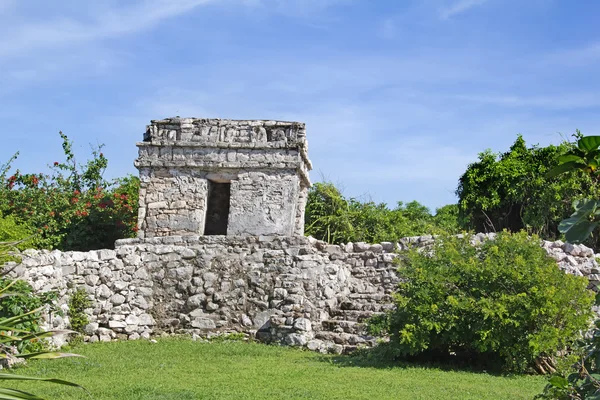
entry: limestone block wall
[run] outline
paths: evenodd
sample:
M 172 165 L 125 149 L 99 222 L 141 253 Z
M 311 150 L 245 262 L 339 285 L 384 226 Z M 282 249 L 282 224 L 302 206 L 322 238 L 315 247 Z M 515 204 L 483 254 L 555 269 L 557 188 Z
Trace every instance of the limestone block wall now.
M 116 249 L 85 252 L 24 251 L 21 264 L 12 273 L 29 281 L 37 291 L 57 290 L 64 311 L 70 294 L 77 288 L 84 288 L 94 305 L 87 311 L 91 322 L 85 329 L 87 341 L 146 338 L 162 332 L 185 332 L 199 335 L 223 332 L 245 332 L 265 342 L 277 342 L 297 346 L 305 346 L 313 350 L 340 352 L 353 350 L 357 346 L 376 342 L 364 332 L 364 320 L 393 307 L 391 296 L 398 283 L 395 263 L 396 251 L 412 246 L 428 246 L 434 239 L 430 236 L 407 238 L 398 243 L 330 245 L 307 237 L 239 236 L 172 236 L 146 239 L 129 239 L 117 241 Z M 543 246 L 566 272 L 586 276 L 595 290 L 600 284 L 600 269 L 590 248 L 557 242 L 543 242 Z M 68 313 L 64 318 L 54 317 L 48 320 L 49 327 L 68 327 Z M 483 240 L 487 235 L 477 235 L 473 240 Z
M 304 124 L 293 122 L 269 121 L 243 121 L 212 119 L 180 118 L 170 118 L 151 122 L 144 137 L 144 142 L 138 143 L 139 156 L 135 163 L 140 173 L 141 183 L 139 221 L 139 238 L 147 238 L 174 235 L 204 235 L 207 222 L 208 200 L 211 189 L 211 182 L 230 184 L 230 201 L 226 235 L 280 235 L 285 236 L 302 235 L 304 228 L 303 216 L 307 193 L 310 183 L 308 172 L 312 167 L 307 154 L 308 148 Z
M 298 223 L 296 216 L 299 204 L 300 188 L 299 178 L 294 171 L 271 173 L 267 171 L 241 173 L 231 183 L 231 194 L 229 220 L 227 233 L 231 235 L 269 235 L 276 234 L 283 235 L 287 232 L 296 232 Z

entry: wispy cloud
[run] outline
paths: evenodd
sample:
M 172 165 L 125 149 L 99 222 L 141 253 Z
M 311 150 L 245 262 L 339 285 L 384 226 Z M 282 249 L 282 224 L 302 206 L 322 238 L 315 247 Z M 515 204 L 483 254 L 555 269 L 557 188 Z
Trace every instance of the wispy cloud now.
M 331 7 L 348 4 L 353 2 L 356 0 L 243 0 L 244 4 L 252 6 L 261 6 L 269 8 L 270 10 L 287 14 L 289 13 L 305 15 L 308 14 L 313 14 L 317 11 L 320 11 Z
M 83 43 L 98 39 L 110 38 L 139 31 L 151 27 L 163 20 L 185 13 L 199 6 L 214 2 L 214 0 L 146 0 L 125 8 L 100 8 L 93 21 L 89 23 L 74 19 L 64 18 L 38 23 L 23 24 L 19 26 L 6 26 L 4 31 L 11 34 L 4 34 L 0 40 L 0 56 L 4 57 L 18 55 L 38 49 L 48 49 L 58 47 L 65 47 L 72 44 Z M 2 8 L 2 3 L 0 3 L 0 11 Z
M 455 16 L 465 12 L 475 7 L 481 6 L 489 0 L 459 0 L 451 5 L 440 9 L 439 14 L 442 19 L 448 19 Z
M 454 95 L 450 97 L 456 100 L 510 107 L 535 107 L 544 109 L 563 110 L 600 107 L 600 94 L 594 93 L 579 92 L 577 93 L 566 93 L 550 95 L 529 96 L 515 95 L 484 95 L 480 94 L 474 95 Z

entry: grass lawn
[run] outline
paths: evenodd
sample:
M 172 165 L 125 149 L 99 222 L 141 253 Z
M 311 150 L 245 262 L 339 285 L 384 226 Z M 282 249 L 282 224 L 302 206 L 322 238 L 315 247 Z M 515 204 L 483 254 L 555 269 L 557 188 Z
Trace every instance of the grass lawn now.
M 384 368 L 350 366 L 339 357 L 326 356 L 294 349 L 240 342 L 202 343 L 179 339 L 165 339 L 155 343 L 140 341 L 97 343 L 78 347 L 73 351 L 87 357 L 30 362 L 28 367 L 16 369 L 19 374 L 67 379 L 85 386 L 91 393 L 93 399 L 130 400 L 245 399 L 500 399 L 530 399 L 544 387 L 545 379 L 537 376 L 500 377 L 487 374 L 426 368 L 416 366 Z M 91 399 L 88 395 L 79 389 L 45 383 L 3 382 L 3 385 L 28 391 L 49 399 Z

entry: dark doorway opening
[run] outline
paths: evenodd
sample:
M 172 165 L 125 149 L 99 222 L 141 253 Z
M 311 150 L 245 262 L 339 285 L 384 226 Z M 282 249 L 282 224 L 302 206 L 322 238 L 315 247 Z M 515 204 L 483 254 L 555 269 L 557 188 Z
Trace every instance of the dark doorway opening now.
M 208 191 L 207 208 L 204 235 L 227 235 L 227 230 L 228 220 L 230 205 L 230 183 L 221 183 L 210 181 L 208 181 Z

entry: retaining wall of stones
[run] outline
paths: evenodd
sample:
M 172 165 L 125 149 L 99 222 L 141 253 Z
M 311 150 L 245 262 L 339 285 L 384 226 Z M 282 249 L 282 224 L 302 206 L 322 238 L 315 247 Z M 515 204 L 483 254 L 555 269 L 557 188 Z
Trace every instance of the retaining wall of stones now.
M 30 250 L 22 252 L 22 263 L 14 269 L 13 274 L 29 281 L 36 291 L 57 291 L 65 317 L 50 316 L 47 328 L 62 328 L 68 326 L 68 297 L 78 288 L 84 288 L 92 301 L 93 307 L 86 310 L 91 322 L 84 328 L 86 342 L 147 338 L 164 332 L 202 335 L 226 332 L 244 332 L 266 342 L 276 342 L 326 352 L 348 352 L 361 345 L 374 343 L 376 339 L 365 334 L 363 320 L 392 307 L 391 296 L 398 283 L 394 261 L 396 253 L 411 246 L 423 247 L 434 242 L 431 236 L 407 238 L 397 243 L 332 245 L 306 237 L 289 237 L 172 236 L 146 239 L 125 239 L 116 242 L 116 249 L 85 252 L 38 251 Z M 543 246 L 564 271 L 588 277 L 591 287 L 600 286 L 600 271 L 592 250 L 584 246 L 566 244 L 560 242 L 544 242 Z M 475 241 L 484 239 L 487 235 L 479 234 L 474 237 Z

